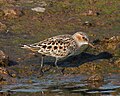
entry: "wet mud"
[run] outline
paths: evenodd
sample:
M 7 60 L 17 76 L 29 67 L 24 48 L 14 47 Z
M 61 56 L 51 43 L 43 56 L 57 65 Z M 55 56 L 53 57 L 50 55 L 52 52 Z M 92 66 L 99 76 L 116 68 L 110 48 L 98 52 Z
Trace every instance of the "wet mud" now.
M 43 1 L 39 0 L 1 0 L 0 3 L 0 51 L 1 49 L 0 58 L 0 96 L 47 96 L 57 96 L 55 95 L 64 96 L 111 96 L 115 96 L 120 95 L 120 26 L 120 17 L 119 10 L 120 6 L 119 0 L 105 0 L 97 1 L 99 0 L 90 0 L 86 1 L 82 0 L 61 0 L 63 1 L 55 0 L 54 1 L 48 0 Z M 79 49 L 84 51 L 80 54 L 58 61 L 58 65 L 60 70 L 62 70 L 64 74 L 61 74 L 54 65 L 55 58 L 49 57 L 45 57 L 43 70 L 45 74 L 41 75 L 39 71 L 40 67 L 41 54 L 33 53 L 27 50 L 24 50 L 20 48 L 23 44 L 31 44 L 47 38 L 53 36 L 63 34 L 73 34 L 78 31 L 82 31 L 87 33 L 90 39 L 90 41 L 95 47 L 95 49 L 88 47 L 84 49 Z

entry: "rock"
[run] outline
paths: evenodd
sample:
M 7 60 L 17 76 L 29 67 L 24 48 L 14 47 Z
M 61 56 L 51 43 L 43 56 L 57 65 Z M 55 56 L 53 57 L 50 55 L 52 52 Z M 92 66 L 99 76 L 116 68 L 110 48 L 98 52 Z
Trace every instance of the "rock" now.
M 3 51 L 0 50 L 0 66 L 5 66 L 3 67 L 8 66 L 9 60 L 8 54 L 7 56 Z
M 15 79 L 16 75 L 15 73 L 8 72 L 10 71 L 12 71 L 3 67 L 0 67 L 0 84 L 9 84 L 17 82 L 16 81 L 16 77 Z M 1 96 L 1 95 L 0 94 L 0 96 Z
M 98 50 L 105 51 L 106 53 L 106 51 L 112 54 L 114 54 L 114 56 L 120 56 L 120 36 L 113 36 L 109 38 L 106 37 L 100 40 L 98 40 L 100 41 L 95 44 L 97 49 Z M 95 43 L 95 42 L 94 41 L 94 43 Z
M 3 81 L 3 78 L 0 74 L 0 82 Z
M 102 41 L 105 42 L 106 48 L 109 49 L 114 50 L 115 51 L 119 45 L 120 40 L 120 36 L 112 36 L 111 38 L 107 38 L 104 40 Z
M 0 3 L 6 3 L 8 1 L 4 0 L 0 0 Z
M 0 22 L 0 32 L 3 31 L 5 31 L 7 28 L 8 27 L 4 24 Z
M 18 0 L 0 0 L 0 3 L 13 3 L 17 1 Z
M 7 68 L 1 67 L 0 68 L 0 74 L 8 74 L 7 70 L 5 69 Z
M 120 42 L 120 36 L 112 36 L 109 40 L 109 41 L 114 42 Z
M 94 10 L 89 10 L 85 12 L 80 15 L 89 16 L 96 16 L 100 15 L 100 13 Z
M 94 74 L 87 79 L 89 81 L 103 81 L 104 79 L 102 75 L 98 74 Z
M 45 10 L 45 8 L 40 7 L 37 7 L 30 9 L 37 12 L 44 12 Z
M 0 7 L 0 17 L 3 17 L 4 13 Z
M 45 1 L 41 1 L 40 3 L 39 1 L 39 5 L 43 7 L 43 6 L 47 6 L 46 2 Z
M 3 8 L 2 10 L 4 14 L 4 17 L 7 18 L 17 18 L 23 16 L 24 14 L 22 9 L 13 7 L 14 8 Z
M 116 64 L 119 69 L 120 67 L 120 57 L 119 59 L 115 61 L 115 66 Z
M 92 27 L 93 25 L 91 22 L 87 21 L 86 21 L 82 24 L 83 26 Z
M 89 0 L 89 2 L 88 0 L 89 4 L 94 4 L 98 1 L 96 0 Z
M 17 74 L 15 70 L 8 68 L 6 70 L 8 75 L 13 78 L 17 77 Z

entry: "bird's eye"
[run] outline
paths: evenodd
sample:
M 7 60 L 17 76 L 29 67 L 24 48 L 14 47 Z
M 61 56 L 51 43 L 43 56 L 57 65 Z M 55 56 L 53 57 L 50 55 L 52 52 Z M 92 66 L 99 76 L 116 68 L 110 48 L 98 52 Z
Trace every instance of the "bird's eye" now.
M 83 40 L 87 41 L 89 40 L 85 37 L 81 37 L 83 38 Z

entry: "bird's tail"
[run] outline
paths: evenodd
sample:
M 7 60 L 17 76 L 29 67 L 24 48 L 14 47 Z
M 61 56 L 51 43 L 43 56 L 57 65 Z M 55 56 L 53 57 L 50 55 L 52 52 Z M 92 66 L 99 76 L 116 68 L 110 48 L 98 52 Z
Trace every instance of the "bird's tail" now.
M 34 47 L 27 45 L 23 45 L 21 48 L 30 50 L 34 52 L 39 51 L 40 48 L 36 47 Z
M 30 49 L 31 47 L 28 45 L 24 45 L 20 48 L 26 49 Z
M 27 49 L 31 48 L 30 47 L 29 45 L 24 45 L 20 48 Z

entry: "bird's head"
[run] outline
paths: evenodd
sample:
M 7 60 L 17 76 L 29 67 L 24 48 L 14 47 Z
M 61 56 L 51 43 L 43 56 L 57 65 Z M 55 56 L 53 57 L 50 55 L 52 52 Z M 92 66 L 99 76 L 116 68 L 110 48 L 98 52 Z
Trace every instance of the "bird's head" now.
M 90 43 L 87 35 L 83 32 L 77 32 L 72 36 L 73 38 L 76 42 L 79 48 L 80 47 L 83 45 L 87 45 L 86 44 L 94 48 L 94 46 Z

